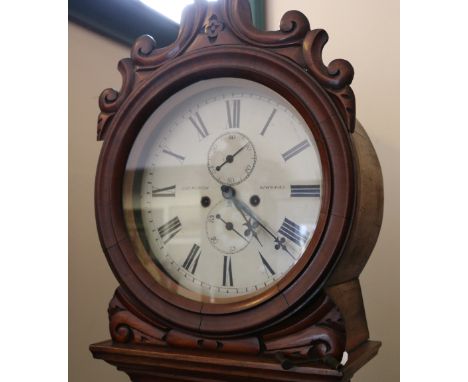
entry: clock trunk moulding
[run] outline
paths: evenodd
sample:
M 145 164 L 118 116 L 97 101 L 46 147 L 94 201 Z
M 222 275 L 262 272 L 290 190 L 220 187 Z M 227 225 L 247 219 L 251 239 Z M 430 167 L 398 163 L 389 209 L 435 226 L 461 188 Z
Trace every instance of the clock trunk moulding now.
M 179 35 L 176 42 L 160 49 L 151 36 L 141 36 L 133 45 L 130 58 L 122 59 L 117 66 L 124 79 L 120 91 L 105 89 L 100 96 L 97 138 L 104 141 L 96 175 L 95 202 L 97 226 L 103 251 L 120 285 L 111 301 L 108 309 L 111 335 L 115 344 L 129 344 L 228 353 L 241 353 L 255 355 L 276 354 L 285 367 L 297 358 L 320 359 L 330 367 L 337 368 L 344 351 L 352 352 L 367 343 L 369 336 L 360 286 L 358 279 L 375 245 L 381 227 L 383 208 L 383 182 L 379 163 L 369 138 L 355 116 L 356 111 L 354 94 L 350 86 L 354 73 L 350 62 L 337 58 L 326 66 L 322 60 L 322 50 L 328 39 L 327 33 L 320 29 L 311 30 L 307 19 L 300 11 L 289 11 L 282 17 L 279 30 L 271 32 L 258 31 L 252 24 L 248 0 L 222 0 L 211 2 L 198 0 L 184 10 Z M 122 187 L 125 167 L 131 147 L 148 116 L 173 94 L 201 79 L 235 77 L 258 82 L 277 92 L 294 106 L 306 122 L 316 139 L 324 172 L 324 192 L 320 225 L 293 273 L 286 276 L 272 289 L 250 300 L 224 305 L 218 305 L 193 301 L 165 290 L 151 277 L 135 255 L 125 224 L 122 203 Z

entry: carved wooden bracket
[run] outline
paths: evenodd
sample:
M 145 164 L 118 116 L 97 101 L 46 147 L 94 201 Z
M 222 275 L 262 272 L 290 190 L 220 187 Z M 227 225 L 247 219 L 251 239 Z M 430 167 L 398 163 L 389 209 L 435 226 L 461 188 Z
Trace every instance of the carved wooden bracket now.
M 135 308 L 123 291 L 119 288 L 110 302 L 108 311 L 109 315 L 110 331 L 113 341 L 120 343 L 131 343 L 135 344 L 178 347 L 187 349 L 199 349 L 218 352 L 256 354 L 262 353 L 273 354 L 279 353 L 293 357 L 320 358 L 331 357 L 340 360 L 345 348 L 344 324 L 340 313 L 337 308 L 328 297 L 322 298 L 321 302 L 307 314 L 298 318 L 294 324 L 290 322 L 286 328 L 276 328 L 262 336 L 253 336 L 234 339 L 218 338 L 207 338 L 177 330 L 154 325 L 154 321 L 150 324 L 143 318 L 138 317 L 135 313 Z
M 327 33 L 322 29 L 310 30 L 310 24 L 305 15 L 298 11 L 289 11 L 282 16 L 279 31 L 260 31 L 253 26 L 248 0 L 220 0 L 216 2 L 207 2 L 203 0 L 196 0 L 194 4 L 187 6 L 182 15 L 181 26 L 177 40 L 168 46 L 157 49 L 157 44 L 153 37 L 145 35 L 136 40 L 131 50 L 131 57 L 120 61 L 118 67 L 123 79 L 121 90 L 105 89 L 99 97 L 100 112 L 98 119 L 97 140 L 103 140 L 115 114 L 128 97 L 140 84 L 157 75 L 159 67 L 189 51 L 195 50 L 206 46 L 233 44 L 267 48 L 274 54 L 282 55 L 294 61 L 315 79 L 329 95 L 350 132 L 354 132 L 356 110 L 354 94 L 350 86 L 354 73 L 352 66 L 348 61 L 340 59 L 334 60 L 327 66 L 323 63 L 322 51 L 328 39 Z M 202 40 L 198 36 L 205 36 Z
M 261 350 L 259 339 L 256 337 L 248 337 L 237 339 L 221 339 L 205 338 L 173 329 L 169 329 L 146 322 L 144 318 L 139 318 L 127 297 L 123 298 L 125 294 L 121 289 L 117 289 L 116 293 L 110 302 L 108 310 L 109 316 L 109 326 L 112 339 L 117 342 L 122 343 L 129 343 L 145 345 L 170 346 L 176 347 L 235 353 L 258 354 Z
M 165 340 L 166 331 L 148 323 L 138 317 L 129 311 L 119 297 L 117 292 L 110 302 L 108 310 L 109 318 L 109 327 L 111 336 L 114 341 L 122 343 L 128 343 L 149 344 L 162 346 L 166 346 L 167 344 Z
M 280 352 L 287 355 L 292 356 L 315 358 L 331 357 L 340 360 L 345 350 L 345 346 L 346 338 L 343 319 L 338 309 L 329 298 L 324 296 L 319 304 L 307 314 L 301 317 L 294 323 L 289 323 L 288 327 L 274 331 L 266 335 L 263 340 L 266 353 L 273 353 Z

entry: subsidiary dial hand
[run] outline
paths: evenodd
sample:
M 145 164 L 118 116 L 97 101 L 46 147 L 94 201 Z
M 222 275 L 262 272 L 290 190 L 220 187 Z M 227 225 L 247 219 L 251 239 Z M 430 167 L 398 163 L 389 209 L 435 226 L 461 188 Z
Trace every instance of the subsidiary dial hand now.
M 208 170 L 213 178 L 220 184 L 228 184 L 232 185 L 241 183 L 250 176 L 255 167 L 257 159 L 255 148 L 253 144 L 249 138 L 243 134 L 238 132 L 227 132 L 218 137 L 211 145 L 208 152 L 207 163 Z M 233 164 L 228 166 L 225 164 Z
M 233 154 L 231 155 L 227 155 L 225 160 L 221 165 L 217 166 L 216 167 L 216 171 L 220 171 L 223 166 L 227 163 L 233 163 L 235 156 L 236 156 L 250 144 L 250 142 L 248 142 L 239 149 Z
M 221 220 L 225 225 L 226 230 L 231 231 L 232 231 L 235 233 L 245 241 L 248 243 L 249 241 L 240 233 L 235 229 L 233 223 L 231 222 L 227 222 L 222 218 L 220 214 L 216 214 L 216 219 Z

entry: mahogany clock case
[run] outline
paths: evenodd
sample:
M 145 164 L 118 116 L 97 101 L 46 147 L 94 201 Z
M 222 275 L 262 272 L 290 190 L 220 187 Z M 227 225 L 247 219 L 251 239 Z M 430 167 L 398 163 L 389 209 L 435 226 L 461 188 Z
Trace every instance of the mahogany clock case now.
M 260 32 L 251 25 L 248 1 L 234 0 L 221 0 L 216 3 L 198 1 L 184 11 L 178 40 L 169 46 L 158 50 L 152 37 L 143 36 L 134 43 L 131 58 L 121 60 L 118 67 L 124 79 L 120 92 L 110 89 L 104 90 L 99 101 L 101 112 L 98 123 L 98 139 L 104 140 L 96 176 L 95 202 L 97 226 L 102 247 L 120 286 L 109 308 L 111 334 L 115 342 L 142 343 L 253 353 L 288 349 L 292 352 L 308 352 L 316 341 L 327 343 L 318 353 L 338 356 L 345 348 L 349 350 L 369 339 L 358 279 L 377 240 L 382 219 L 383 201 L 382 177 L 377 156 L 365 131 L 355 119 L 355 100 L 350 85 L 354 71 L 347 61 L 335 60 L 328 67 L 323 64 L 321 52 L 329 37 L 324 30 L 311 30 L 307 19 L 298 11 L 286 12 L 281 21 L 280 30 L 275 32 Z M 323 202 L 317 229 L 303 257 L 290 273 L 275 286 L 250 299 L 230 304 L 213 304 L 191 300 L 172 293 L 157 283 L 142 266 L 131 243 L 125 223 L 122 202 L 123 179 L 130 150 L 145 121 L 162 103 L 178 91 L 200 80 L 221 77 L 243 78 L 265 85 L 282 96 L 294 106 L 306 122 L 316 140 L 323 169 Z

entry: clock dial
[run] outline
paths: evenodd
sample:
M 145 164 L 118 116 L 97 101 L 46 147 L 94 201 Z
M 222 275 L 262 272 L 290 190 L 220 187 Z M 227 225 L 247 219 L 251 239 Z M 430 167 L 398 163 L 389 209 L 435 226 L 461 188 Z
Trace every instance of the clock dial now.
M 233 254 L 241 251 L 249 244 L 251 235 L 246 235 L 245 232 L 244 224 L 231 200 L 219 202 L 210 212 L 206 222 L 206 233 L 209 241 L 217 251 L 224 253 Z
M 151 275 L 174 292 L 195 300 L 222 303 L 245 298 L 261 293 L 281 280 L 301 258 L 314 234 L 320 213 L 322 197 L 322 168 L 315 140 L 307 124 L 290 103 L 269 88 L 248 80 L 228 78 L 220 78 L 198 82 L 178 92 L 161 105 L 146 121 L 133 146 L 127 163 L 124 186 L 124 207 L 127 226 L 134 247 L 140 260 Z
M 218 137 L 211 146 L 208 153 L 208 169 L 213 178 L 221 184 L 237 185 L 247 179 L 253 171 L 256 163 L 257 158 L 255 149 L 252 143 L 246 135 L 236 132 L 229 132 Z

